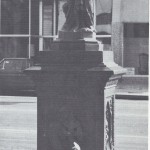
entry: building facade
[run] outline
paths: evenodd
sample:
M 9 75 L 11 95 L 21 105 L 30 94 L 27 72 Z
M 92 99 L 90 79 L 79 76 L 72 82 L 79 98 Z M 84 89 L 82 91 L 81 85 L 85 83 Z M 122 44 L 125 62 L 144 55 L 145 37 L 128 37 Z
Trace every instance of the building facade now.
M 21 57 L 30 58 L 35 55 L 39 51 L 47 50 L 51 49 L 51 42 L 57 37 L 57 32 L 61 27 L 65 21 L 65 17 L 62 9 L 62 5 L 67 1 L 65 0 L 0 0 L 0 59 L 7 57 Z M 96 0 L 95 3 L 96 16 L 95 17 L 95 22 L 97 33 L 97 39 L 103 41 L 104 45 L 104 50 L 113 50 L 115 55 L 115 61 L 120 65 L 124 67 L 128 67 L 135 68 L 135 73 L 138 74 L 139 72 L 139 68 L 140 54 L 148 54 L 148 0 Z
M 148 7 L 149 5 L 149 1 L 147 0 L 113 0 L 112 13 L 112 50 L 114 51 L 115 61 L 120 65 L 124 67 L 128 67 L 134 69 L 135 74 L 144 74 L 148 74 L 148 51 L 149 31 L 149 11 Z M 143 70 L 143 73 L 142 72 L 141 70 Z

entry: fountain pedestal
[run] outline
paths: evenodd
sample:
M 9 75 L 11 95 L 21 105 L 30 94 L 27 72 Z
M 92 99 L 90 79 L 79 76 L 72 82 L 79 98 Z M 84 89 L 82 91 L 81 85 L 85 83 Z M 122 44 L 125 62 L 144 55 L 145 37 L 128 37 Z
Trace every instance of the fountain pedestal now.
M 37 96 L 37 115 L 38 119 L 37 126 L 38 132 L 37 143 L 37 150 L 71 150 L 74 145 L 74 142 L 78 144 L 82 150 L 114 150 L 114 116 L 115 88 L 119 79 L 124 72 L 123 69 L 113 62 L 112 51 L 106 52 L 94 50 L 90 51 L 86 49 L 81 49 L 75 50 L 69 46 L 67 47 L 66 42 L 60 41 L 59 44 L 58 39 L 54 44 L 55 50 L 38 52 L 40 53 L 36 57 L 36 62 L 34 66 L 24 71 L 31 76 L 36 86 Z M 60 43 L 65 46 L 61 49 Z M 81 42 L 75 41 L 79 44 Z M 81 48 L 81 45 L 77 45 Z

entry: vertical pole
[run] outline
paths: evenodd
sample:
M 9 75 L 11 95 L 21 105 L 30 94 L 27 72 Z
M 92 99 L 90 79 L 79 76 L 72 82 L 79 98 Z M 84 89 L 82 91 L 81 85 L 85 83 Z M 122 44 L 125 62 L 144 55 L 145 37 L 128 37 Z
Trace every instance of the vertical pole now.
M 42 38 L 43 32 L 43 4 L 42 0 L 40 0 L 39 3 L 39 37 L 40 35 L 39 42 L 39 51 L 43 51 L 43 36 Z
M 94 27 L 96 30 L 96 0 L 94 0 L 93 4 L 94 6 L 93 5 L 94 13 Z
M 2 7 L 1 8 L 2 3 L 1 5 L 1 0 L 0 1 L 0 35 L 1 33 L 1 27 L 2 19 L 1 15 L 2 11 L 1 9 Z
M 55 37 L 56 33 L 56 0 L 54 0 L 53 3 L 53 34 Z
M 28 53 L 28 57 L 31 58 L 31 0 L 29 0 L 29 42 Z

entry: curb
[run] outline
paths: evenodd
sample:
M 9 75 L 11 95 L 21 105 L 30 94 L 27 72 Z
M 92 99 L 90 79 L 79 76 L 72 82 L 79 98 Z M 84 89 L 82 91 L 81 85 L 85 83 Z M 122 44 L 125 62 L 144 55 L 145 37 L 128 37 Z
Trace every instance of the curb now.
M 116 93 L 115 96 L 116 99 L 125 99 L 138 100 L 149 100 L 148 92 L 147 94 L 139 93 Z
M 29 97 L 15 96 L 0 96 L 0 103 L 6 102 L 15 103 L 36 103 L 37 101 L 37 97 Z

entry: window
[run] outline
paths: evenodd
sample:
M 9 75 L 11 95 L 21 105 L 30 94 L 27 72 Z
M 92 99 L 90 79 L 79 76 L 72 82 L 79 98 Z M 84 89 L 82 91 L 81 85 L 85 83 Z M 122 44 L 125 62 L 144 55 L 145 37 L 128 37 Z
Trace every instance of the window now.
M 149 46 L 148 38 L 149 30 L 149 24 L 147 23 L 124 23 L 124 52 L 123 57 L 124 67 L 126 67 L 130 69 L 130 70 L 133 69 L 135 74 L 147 75 L 148 73 L 148 58 L 149 50 L 148 52 Z
M 58 30 L 60 30 L 63 25 L 65 21 L 65 16 L 63 12 L 62 7 L 66 1 L 67 0 L 12 0 L 0 0 L 0 59 L 7 57 L 21 57 L 30 58 L 35 55 L 38 51 L 49 50 L 51 49 L 51 44 L 56 37 Z M 102 41 L 104 42 L 104 40 L 107 45 L 110 45 L 110 39 L 105 39 L 111 37 L 111 35 L 98 35 L 96 39 L 101 40 L 102 38 L 106 38 Z
M 37 24 L 39 16 L 37 11 L 39 11 L 38 9 L 34 9 L 38 6 L 38 2 L 29 0 L 0 0 L 0 26 L 0 59 L 4 58 L 5 57 L 14 57 L 12 58 L 19 57 L 23 57 L 27 58 L 27 57 L 31 58 L 31 51 L 30 53 L 32 43 L 31 38 L 32 34 L 34 34 L 38 35 L 38 24 Z M 36 12 L 37 14 L 38 15 L 33 16 Z M 31 23 L 31 18 L 33 18 L 33 20 Z
M 39 27 L 40 25 L 39 32 L 40 37 L 39 42 L 39 50 L 41 51 L 46 50 L 50 50 L 51 48 L 51 44 L 56 35 L 56 0 L 51 0 L 53 1 L 48 0 L 44 0 L 40 2 L 40 20 Z
M 124 37 L 129 38 L 148 38 L 149 36 L 149 23 L 125 23 L 124 26 Z
M 29 0 L 1 0 L 1 34 L 29 34 Z
M 58 10 L 58 30 L 60 30 L 65 22 L 65 15 L 62 8 L 63 6 L 66 2 L 65 0 L 61 0 L 59 1 Z
M 48 0 L 37 0 L 39 1 L 33 0 L 0 0 L 0 59 L 7 57 L 21 57 L 30 58 L 35 55 L 37 51 L 45 49 L 46 50 L 50 49 L 50 44 L 54 37 L 55 37 L 57 28 L 56 13 L 57 13 L 56 0 L 52 1 Z

